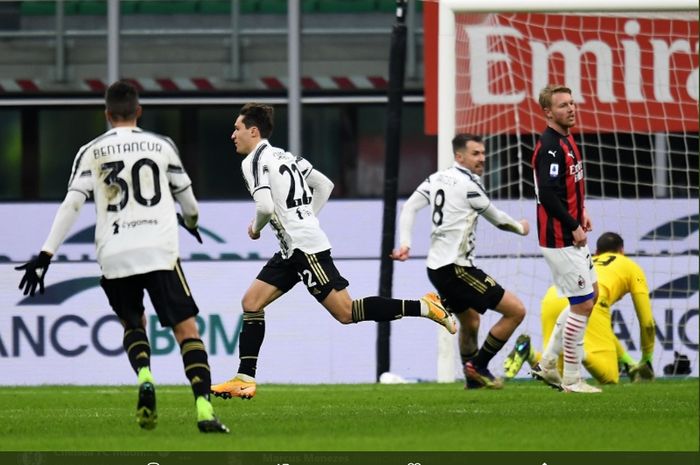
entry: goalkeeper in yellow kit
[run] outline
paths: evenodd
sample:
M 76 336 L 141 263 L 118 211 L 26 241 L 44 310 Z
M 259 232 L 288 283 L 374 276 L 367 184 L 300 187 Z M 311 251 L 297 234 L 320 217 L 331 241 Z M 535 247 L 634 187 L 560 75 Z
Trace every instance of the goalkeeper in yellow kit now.
M 624 255 L 622 236 L 612 232 L 606 232 L 598 238 L 596 254 L 593 260 L 598 277 L 599 295 L 591 315 L 584 337 L 584 348 L 583 364 L 592 376 L 602 384 L 614 384 L 619 382 L 619 365 L 626 365 L 630 376 L 633 380 L 644 379 L 653 379 L 652 359 L 655 340 L 655 328 L 645 273 L 639 265 Z M 631 295 L 639 322 L 642 354 L 641 360 L 637 363 L 631 358 L 613 332 L 611 317 L 611 307 L 627 293 Z M 555 287 L 551 286 L 542 300 L 541 311 L 542 332 L 545 343 L 561 344 L 561 315 L 568 310 L 568 302 L 566 298 L 558 296 Z M 536 356 L 533 349 L 527 344 L 527 355 L 517 353 L 518 344 L 505 361 L 506 377 L 514 377 L 526 359 L 534 363 Z

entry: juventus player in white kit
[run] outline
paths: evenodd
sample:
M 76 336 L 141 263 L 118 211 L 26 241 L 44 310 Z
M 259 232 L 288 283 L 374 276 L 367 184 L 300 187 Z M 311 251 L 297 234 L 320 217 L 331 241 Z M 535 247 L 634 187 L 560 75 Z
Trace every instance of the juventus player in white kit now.
M 389 321 L 409 316 L 430 318 L 452 333 L 456 333 L 456 325 L 451 315 L 445 311 L 436 293 L 428 293 L 419 300 L 403 300 L 374 297 L 353 300 L 347 291 L 348 281 L 341 276 L 334 264 L 330 252 L 331 246 L 316 216 L 330 195 L 333 184 L 326 176 L 314 169 L 308 161 L 271 145 L 267 140 L 273 130 L 273 108 L 266 105 L 249 103 L 242 108 L 235 122 L 232 139 L 239 154 L 244 156 L 241 166 L 246 185 L 255 201 L 256 212 L 254 220 L 248 227 L 249 237 L 254 240 L 259 238 L 263 228 L 269 223 L 278 238 L 280 249 L 264 266 L 242 299 L 243 321 L 239 342 L 240 365 L 237 374 L 229 381 L 211 387 L 213 393 L 224 398 L 239 397 L 246 399 L 252 398 L 256 392 L 255 376 L 259 351 L 263 341 L 265 328 L 264 312 L 266 307 L 301 281 L 316 300 L 323 305 L 336 320 L 343 324 L 356 323 L 362 321 Z
M 416 212 L 429 205 L 432 212 L 431 244 L 427 260 L 428 275 L 449 310 L 457 315 L 460 322 L 459 343 L 466 381 L 466 388 L 486 388 L 497 389 L 502 387 L 501 380 L 493 376 L 488 369 L 488 363 L 503 346 L 525 316 L 526 310 L 521 301 L 512 293 L 503 289 L 496 281 L 474 265 L 475 233 L 479 214 L 500 229 L 523 235 L 528 235 L 529 225 L 526 219 L 516 221 L 493 205 L 484 190 L 480 178 L 483 173 L 485 158 L 485 147 L 480 137 L 467 134 L 458 134 L 452 141 L 455 163 L 452 167 L 430 175 L 405 202 L 400 215 L 400 247 L 393 252 L 393 258 L 403 261 L 409 258 L 412 230 Z M 502 318 L 492 327 L 482 347 L 478 349 L 477 337 L 480 320 L 479 314 L 483 314 L 488 309 L 493 309 L 502 314 Z
M 103 275 L 101 283 L 111 306 L 124 326 L 123 346 L 138 378 L 139 392 L 136 415 L 138 424 L 145 429 L 155 429 L 157 419 L 154 380 L 150 370 L 150 346 L 145 327 L 143 299 L 146 289 L 162 326 L 170 326 L 180 347 L 185 371 L 195 398 L 198 429 L 203 432 L 229 432 L 228 428 L 217 420 L 209 399 L 211 379 L 207 353 L 199 334 L 195 320 L 198 311 L 179 263 L 178 221 L 201 242 L 197 228 L 198 208 L 189 177 L 182 166 L 176 146 L 169 138 L 142 130 L 136 124 L 142 112 L 136 88 L 127 81 L 118 81 L 107 88 L 105 116 L 113 128 L 80 148 L 75 158 L 66 196 L 57 213 L 48 237 L 38 257 L 17 268 L 25 272 L 19 287 L 33 296 L 37 287 L 44 294 L 44 277 L 52 258 L 77 218 L 87 198 L 94 198 L 97 219 L 95 234 L 97 257 Z M 176 215 L 174 199 L 181 205 L 182 215 Z

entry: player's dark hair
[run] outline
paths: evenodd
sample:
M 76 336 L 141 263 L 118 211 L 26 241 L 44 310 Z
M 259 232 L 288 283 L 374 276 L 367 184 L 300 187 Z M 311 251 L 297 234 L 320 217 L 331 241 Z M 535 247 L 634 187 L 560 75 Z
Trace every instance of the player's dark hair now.
M 466 133 L 458 133 L 452 140 L 452 148 L 454 153 L 465 148 L 468 142 L 472 141 L 478 143 L 484 143 L 481 137 L 477 135 Z
M 554 85 L 549 85 L 542 89 L 539 95 L 539 104 L 542 109 L 546 109 L 551 107 L 553 94 L 562 93 L 568 93 L 570 96 L 572 93 L 571 89 L 562 85 L 556 84 Z
M 624 242 L 622 238 L 619 234 L 612 232 L 604 232 L 598 239 L 596 245 L 596 254 L 600 254 L 608 252 L 619 252 L 623 248 Z
M 130 82 L 123 80 L 119 80 L 110 85 L 105 94 L 106 109 L 115 121 L 131 120 L 135 119 L 137 115 L 137 110 L 139 103 L 139 96 L 137 88 Z
M 251 102 L 244 105 L 240 111 L 240 115 L 243 117 L 242 121 L 246 128 L 249 128 L 253 126 L 257 127 L 262 138 L 269 138 L 272 133 L 274 116 L 274 110 L 271 106 L 263 104 Z

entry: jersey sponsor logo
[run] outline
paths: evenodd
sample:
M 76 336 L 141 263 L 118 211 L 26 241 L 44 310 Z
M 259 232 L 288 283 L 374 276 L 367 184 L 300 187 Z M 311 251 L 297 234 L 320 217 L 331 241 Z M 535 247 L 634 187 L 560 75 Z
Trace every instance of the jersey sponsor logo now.
M 158 224 L 158 220 L 154 218 L 149 219 L 141 219 L 129 221 L 122 222 L 120 226 L 124 229 L 131 229 L 142 226 L 148 225 L 154 226 Z
M 583 179 L 583 163 L 580 161 L 575 164 L 570 166 L 569 167 L 569 174 L 573 176 L 574 178 L 574 183 Z
M 559 165 L 556 163 L 551 163 L 550 166 L 549 173 L 550 177 L 557 177 L 559 174 Z
M 567 152 L 567 156 L 573 159 L 575 159 L 575 157 L 573 153 L 571 152 Z
M 139 219 L 138 220 L 126 221 L 120 223 L 120 220 L 115 220 L 112 224 L 113 229 L 112 234 L 115 235 L 120 233 L 120 229 L 133 229 L 142 226 L 147 225 L 154 226 L 158 225 L 158 219 Z
M 313 210 L 307 207 L 296 207 L 295 212 L 299 220 L 304 220 L 303 219 L 312 217 L 313 215 Z
M 556 150 L 549 150 L 548 153 L 552 155 L 552 157 L 556 157 Z

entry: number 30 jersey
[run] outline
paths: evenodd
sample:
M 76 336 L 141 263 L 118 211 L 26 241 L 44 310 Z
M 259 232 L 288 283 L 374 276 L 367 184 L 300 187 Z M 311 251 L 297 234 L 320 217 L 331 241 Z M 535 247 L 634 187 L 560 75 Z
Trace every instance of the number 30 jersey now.
M 295 248 L 309 254 L 317 253 L 331 248 L 330 242 L 321 228 L 312 208 L 312 192 L 305 179 L 313 169 L 312 165 L 305 159 L 270 145 L 267 140 L 262 140 L 251 153 L 242 160 L 241 168 L 246 185 L 251 195 L 261 189 L 270 189 L 274 210 L 270 223 L 279 242 L 282 255 L 286 258 L 290 258 Z
M 450 168 L 434 173 L 427 178 L 415 191 L 426 197 L 430 203 L 432 227 L 431 232 L 431 244 L 427 260 L 427 268 L 436 269 L 451 264 L 463 266 L 473 266 L 477 222 L 479 214 L 485 211 L 491 203 L 477 175 L 456 164 Z
M 88 198 L 94 197 L 97 218 L 95 236 L 97 259 L 106 278 L 113 279 L 160 270 L 173 270 L 179 255 L 178 230 L 173 194 L 186 190 L 192 183 L 182 166 L 176 146 L 169 138 L 144 131 L 137 127 L 118 127 L 110 130 L 82 147 L 75 158 L 68 189 L 83 193 Z

